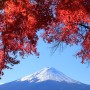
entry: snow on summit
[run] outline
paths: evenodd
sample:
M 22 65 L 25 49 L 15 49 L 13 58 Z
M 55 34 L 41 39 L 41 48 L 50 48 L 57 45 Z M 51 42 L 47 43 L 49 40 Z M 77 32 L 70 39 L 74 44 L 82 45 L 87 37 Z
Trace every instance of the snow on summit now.
M 45 68 L 37 72 L 35 72 L 35 73 L 24 77 L 18 80 L 12 81 L 12 82 L 1 85 L 0 86 L 0 90 L 90 90 L 90 85 L 89 85 L 82 83 L 81 83 L 70 78 L 65 75 L 61 72 L 60 72 L 53 68 Z
M 61 72 L 57 71 L 56 69 L 47 67 L 47 68 L 42 69 L 41 71 L 35 72 L 35 73 L 24 77 L 18 80 L 19 81 L 23 81 L 36 82 L 40 82 L 48 80 L 52 80 L 60 82 L 64 81 L 68 83 L 81 83 L 68 77 Z

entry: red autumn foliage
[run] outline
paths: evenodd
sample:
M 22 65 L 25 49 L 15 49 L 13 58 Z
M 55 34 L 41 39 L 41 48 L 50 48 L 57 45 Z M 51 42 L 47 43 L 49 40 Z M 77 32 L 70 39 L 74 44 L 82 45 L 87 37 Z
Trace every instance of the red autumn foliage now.
M 0 74 L 4 74 L 2 72 L 3 69 L 10 67 L 7 65 L 12 65 L 12 66 L 19 63 L 18 59 L 17 61 L 16 58 L 18 52 L 22 57 L 26 54 L 33 54 L 39 55 L 36 48 L 38 39 L 37 32 L 40 30 L 38 29 L 43 29 L 45 30 L 43 36 L 41 37 L 49 43 L 55 42 L 55 41 L 59 43 L 65 43 L 68 45 L 72 45 L 76 44 L 76 45 L 80 44 L 81 45 L 81 49 L 76 55 L 82 58 L 82 63 L 84 63 L 86 61 L 90 61 L 90 0 L 33 0 L 35 1 L 29 0 L 1 0 L 0 3 Z M 13 57 L 10 55 L 13 54 Z
M 67 44 L 67 45 L 71 45 L 76 44 L 76 45 L 81 44 L 81 51 L 76 54 L 78 56 L 81 58 L 82 58 L 82 63 L 84 63 L 84 61 L 89 61 L 90 59 L 90 0 L 61 0 L 59 4 L 57 5 L 56 10 L 57 11 L 56 16 L 57 21 L 58 19 L 57 23 L 53 23 L 51 28 L 45 32 L 43 37 L 44 37 L 45 40 L 49 40 L 47 41 L 50 42 L 54 41 L 58 42 L 58 44 L 61 42 L 63 42 Z
M 22 56 L 26 53 L 31 54 L 33 51 L 36 54 L 38 54 L 36 50 L 36 45 L 38 38 L 36 34 L 37 30 L 35 28 L 36 22 L 37 22 L 34 15 L 33 14 L 32 8 L 33 10 L 33 6 L 34 5 L 30 4 L 29 0 L 21 0 L 17 1 L 9 0 L 4 3 L 4 12 L 1 19 L 2 23 L 1 21 L 0 33 L 1 31 L 0 36 L 1 38 L 0 49 L 2 52 L 2 58 L 0 58 L 2 62 L 0 62 L 0 67 L 1 65 L 0 72 L 3 69 L 8 67 L 7 64 L 9 64 L 13 65 L 19 63 L 19 61 L 15 60 L 17 59 L 11 57 L 10 54 L 11 52 L 15 56 L 18 51 L 21 56 Z

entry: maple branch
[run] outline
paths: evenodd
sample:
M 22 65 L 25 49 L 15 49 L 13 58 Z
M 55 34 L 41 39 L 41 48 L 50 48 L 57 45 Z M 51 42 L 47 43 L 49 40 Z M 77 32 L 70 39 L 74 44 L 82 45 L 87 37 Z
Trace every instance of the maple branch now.
M 84 27 L 88 29 L 90 29 L 90 27 L 85 25 L 81 23 L 79 25 Z

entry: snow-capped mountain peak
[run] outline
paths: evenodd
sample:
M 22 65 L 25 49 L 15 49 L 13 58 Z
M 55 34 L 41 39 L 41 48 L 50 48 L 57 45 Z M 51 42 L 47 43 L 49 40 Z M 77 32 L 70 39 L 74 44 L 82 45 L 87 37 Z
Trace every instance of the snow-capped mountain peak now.
M 48 80 L 52 80 L 60 82 L 64 81 L 68 83 L 80 83 L 68 77 L 61 72 L 57 71 L 56 69 L 47 67 L 47 68 L 42 69 L 41 71 L 35 72 L 35 73 L 24 77 L 17 81 L 23 81 L 36 82 L 40 82 Z
M 1 85 L 0 86 L 0 90 L 90 90 L 90 85 L 87 85 L 76 81 L 68 77 L 61 72 L 60 72 L 53 68 L 45 68 L 33 74 L 27 76 L 15 81 L 12 81 L 12 82 Z

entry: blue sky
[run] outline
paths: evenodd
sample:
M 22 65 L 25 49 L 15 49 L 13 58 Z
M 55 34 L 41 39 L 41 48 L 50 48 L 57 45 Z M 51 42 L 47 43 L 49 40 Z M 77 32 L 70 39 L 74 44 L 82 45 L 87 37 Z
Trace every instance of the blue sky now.
M 68 47 L 64 46 L 63 50 L 59 50 L 61 49 L 59 47 L 53 55 L 52 52 L 52 45 L 49 45 L 43 42 L 41 38 L 38 43 L 38 47 L 37 45 L 38 50 L 40 53 L 39 59 L 38 57 L 34 55 L 30 55 L 27 57 L 24 58 L 26 59 L 20 59 L 22 58 L 18 57 L 21 61 L 21 63 L 15 66 L 14 66 L 12 70 L 5 70 L 4 72 L 5 74 L 0 81 L 0 83 L 5 83 L 13 81 L 18 79 L 24 76 L 28 75 L 37 71 L 46 67 L 53 67 L 62 72 L 66 75 L 70 77 L 71 77 L 71 78 L 84 83 L 86 84 L 90 84 L 90 66 L 87 65 L 89 64 L 83 64 L 79 63 L 82 61 L 78 58 L 77 58 L 74 56 L 77 51 L 79 51 L 80 47 L 78 46 Z

